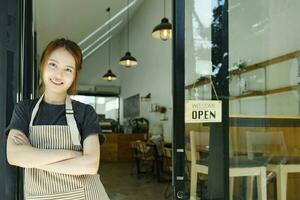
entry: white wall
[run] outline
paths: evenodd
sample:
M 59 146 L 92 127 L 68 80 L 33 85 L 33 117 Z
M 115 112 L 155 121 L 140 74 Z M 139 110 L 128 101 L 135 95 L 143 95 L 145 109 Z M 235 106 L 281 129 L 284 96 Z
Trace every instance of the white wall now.
M 120 53 L 121 49 L 120 42 L 120 37 L 121 36 L 117 35 L 111 39 L 111 68 L 114 74 L 116 74 L 118 78 L 117 80 L 111 82 L 105 81 L 101 77 L 107 72 L 108 68 L 108 42 L 105 44 L 84 60 L 78 83 L 80 84 L 78 85 L 108 85 L 119 86 L 121 81 L 120 82 L 121 76 L 121 69 L 118 63 Z
M 123 67 L 118 64 L 119 59 L 123 56 L 127 50 L 127 27 L 112 39 L 112 70 L 118 77 L 118 81 L 109 82 L 103 81 L 101 77 L 107 70 L 107 44 L 102 47 L 84 61 L 82 71 L 79 80 L 79 84 L 84 85 L 115 85 L 121 87 L 120 103 L 121 109 L 120 111 L 121 123 L 123 123 L 123 99 L 138 93 L 142 96 L 151 93 L 152 100 L 140 103 L 140 117 L 147 118 L 150 122 L 150 129 L 157 124 L 163 125 L 164 136 L 167 141 L 171 141 L 172 135 L 172 110 L 171 81 L 172 73 L 171 68 L 172 54 L 171 41 L 163 41 L 152 38 L 151 33 L 153 28 L 160 23 L 163 16 L 163 1 L 159 0 L 145 1 L 140 5 L 138 10 L 130 20 L 130 50 L 132 54 L 138 61 L 138 65 L 129 69 Z M 149 108 L 152 103 L 167 107 L 167 121 L 160 121 L 160 113 L 149 112 Z M 171 0 L 167 0 L 167 9 L 166 15 L 171 21 Z
M 123 99 L 138 93 L 143 96 L 151 92 L 151 100 L 147 102 L 141 102 L 140 105 L 141 111 L 140 116 L 149 119 L 151 128 L 157 123 L 162 124 L 164 131 L 164 136 L 166 140 L 171 141 L 172 131 L 172 92 L 172 83 L 171 79 L 172 75 L 172 57 L 171 41 L 166 41 L 166 42 L 152 38 L 151 33 L 153 28 L 160 23 L 163 16 L 163 1 L 159 0 L 153 0 L 149 1 L 145 1 L 130 22 L 130 50 L 132 54 L 138 61 L 138 65 L 129 69 L 122 68 L 121 89 L 121 107 L 122 109 Z M 152 103 L 156 103 L 167 108 L 168 121 L 160 121 L 160 113 L 149 112 L 149 108 Z M 119 57 L 123 56 L 127 48 L 126 43 L 127 45 L 126 29 L 125 32 L 121 33 L 122 52 Z M 167 17 L 171 20 L 171 0 L 167 0 Z M 123 111 L 121 108 L 121 121 L 123 121 Z

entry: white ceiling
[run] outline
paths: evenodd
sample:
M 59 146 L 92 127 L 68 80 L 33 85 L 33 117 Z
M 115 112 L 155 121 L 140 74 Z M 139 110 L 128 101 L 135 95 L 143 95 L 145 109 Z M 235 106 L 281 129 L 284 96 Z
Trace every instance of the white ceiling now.
M 128 5 L 126 0 L 53 0 L 49 1 L 43 0 L 34 0 L 35 8 L 35 24 L 37 35 L 37 49 L 39 54 L 51 40 L 60 37 L 66 37 L 78 43 L 102 25 L 108 20 L 108 14 L 106 10 L 109 6 L 111 9 L 111 17 L 112 17 Z M 113 35 L 118 34 L 127 22 L 127 13 L 126 11 L 110 23 L 112 28 L 116 24 L 122 19 L 122 24 L 112 32 Z M 80 46 L 84 48 L 89 45 L 103 34 L 108 31 L 108 26 L 106 26 L 98 32 L 85 43 Z M 129 0 L 129 3 L 135 2 L 133 6 L 130 9 L 130 17 L 132 17 L 144 0 Z

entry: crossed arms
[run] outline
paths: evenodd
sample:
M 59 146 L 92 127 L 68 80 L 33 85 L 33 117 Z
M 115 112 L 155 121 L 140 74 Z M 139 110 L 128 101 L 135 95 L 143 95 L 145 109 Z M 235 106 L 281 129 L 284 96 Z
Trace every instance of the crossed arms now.
M 83 152 L 68 150 L 40 149 L 33 147 L 24 133 L 20 131 L 15 129 L 11 129 L 8 136 L 7 143 L 7 157 L 9 164 L 14 165 L 25 168 L 36 168 L 48 171 L 66 174 L 74 175 L 95 174 L 97 173 L 100 159 L 100 147 L 98 138 L 98 134 L 91 134 L 84 140 L 83 145 Z

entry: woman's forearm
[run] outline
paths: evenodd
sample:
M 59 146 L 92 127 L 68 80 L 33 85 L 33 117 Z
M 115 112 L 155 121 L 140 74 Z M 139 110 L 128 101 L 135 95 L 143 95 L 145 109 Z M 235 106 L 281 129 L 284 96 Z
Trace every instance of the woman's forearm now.
M 73 158 L 82 155 L 82 152 L 73 151 L 67 150 L 42 149 L 32 147 L 28 139 L 25 134 L 16 129 L 12 129 L 9 133 L 7 140 L 7 159 L 10 164 L 25 168 L 36 168 L 36 167 L 56 162 L 64 160 Z
M 86 138 L 83 143 L 83 152 L 82 156 L 77 157 L 70 159 L 42 166 L 39 167 L 39 169 L 47 170 L 48 171 L 66 174 L 75 175 L 96 174 L 98 170 L 100 158 L 100 148 L 99 144 L 98 135 L 96 134 L 92 134 Z
M 70 159 L 49 164 L 37 167 L 37 168 L 48 171 L 59 173 L 67 174 L 71 175 L 75 175 L 96 174 L 98 170 L 99 164 L 99 157 L 94 155 L 84 155 Z
M 37 168 L 37 167 L 69 159 L 77 157 L 83 154 L 80 152 L 68 150 L 62 150 L 44 149 L 40 149 L 32 147 L 28 145 L 15 145 L 14 147 L 10 149 L 8 147 L 7 153 L 8 161 L 10 164 L 25 168 Z

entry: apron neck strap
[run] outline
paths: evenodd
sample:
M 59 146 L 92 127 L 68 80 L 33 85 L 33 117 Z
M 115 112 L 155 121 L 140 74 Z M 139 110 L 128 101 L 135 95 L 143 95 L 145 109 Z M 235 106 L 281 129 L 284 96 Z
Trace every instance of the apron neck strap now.
M 30 127 L 33 125 L 33 121 L 38 111 L 39 107 L 40 104 L 43 99 L 44 95 L 44 93 L 39 99 L 34 108 L 32 112 L 29 126 Z
M 67 124 L 69 125 L 71 133 L 71 138 L 74 145 L 81 146 L 81 142 L 80 144 L 81 138 L 77 125 L 74 115 L 74 112 L 72 106 L 71 100 L 69 96 L 70 95 L 67 95 L 66 100 L 66 116 Z

